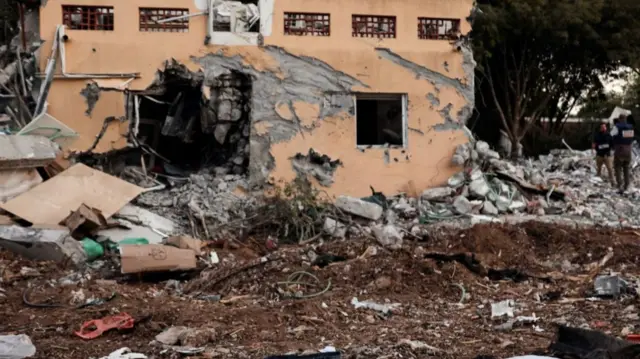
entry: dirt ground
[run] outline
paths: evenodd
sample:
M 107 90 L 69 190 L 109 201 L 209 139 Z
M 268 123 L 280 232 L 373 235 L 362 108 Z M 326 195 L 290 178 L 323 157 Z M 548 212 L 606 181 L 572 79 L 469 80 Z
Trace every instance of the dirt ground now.
M 372 240 L 329 241 L 280 248 L 267 254 L 262 246 L 252 245 L 232 250 L 216 250 L 222 262 L 184 279 L 124 277 L 109 270 L 109 264 L 93 263 L 94 268 L 80 272 L 51 263 L 37 263 L 18 258 L 7 252 L 0 252 L 0 334 L 28 334 L 37 348 L 36 358 L 100 358 L 124 346 L 153 358 L 179 358 L 182 354 L 153 342 L 155 336 L 171 326 L 185 326 L 195 331 L 181 342 L 185 346 L 205 348 L 193 358 L 257 358 L 293 352 L 316 352 L 326 346 L 338 347 L 345 358 L 474 358 L 480 355 L 493 355 L 500 359 L 544 350 L 553 339 L 556 323 L 599 330 L 615 335 L 639 332 L 634 329 L 639 323 L 637 298 L 628 295 L 618 299 L 587 300 L 596 273 L 615 272 L 630 280 L 639 279 L 640 233 L 629 230 L 590 229 L 582 230 L 531 223 L 521 226 L 480 225 L 468 230 L 434 235 L 425 242 L 406 241 L 402 250 L 388 251 L 376 246 Z M 430 252 L 449 253 L 473 253 L 484 266 L 499 269 L 514 268 L 536 277 L 519 283 L 510 280 L 494 281 L 471 272 L 459 263 L 423 259 Z M 136 321 L 134 328 L 125 332 L 111 331 L 93 340 L 84 340 L 74 334 L 84 322 L 123 312 L 130 314 Z M 495 325 L 503 323 L 506 319 L 491 320 L 491 303 L 512 298 L 517 306 L 516 315 L 539 317 L 537 325 L 527 324 L 504 331 L 495 330 Z M 381 303 L 400 303 L 386 315 L 371 309 L 354 307 L 351 302 L 354 297 Z M 106 303 L 80 308 L 75 304 L 94 298 L 109 298 L 115 292 L 115 297 Z M 596 265 L 610 250 L 614 253 L 601 270 Z M 295 277 L 298 270 L 314 276 Z M 221 296 L 221 302 L 211 298 L 216 294 Z M 419 341 L 432 347 L 420 347 Z

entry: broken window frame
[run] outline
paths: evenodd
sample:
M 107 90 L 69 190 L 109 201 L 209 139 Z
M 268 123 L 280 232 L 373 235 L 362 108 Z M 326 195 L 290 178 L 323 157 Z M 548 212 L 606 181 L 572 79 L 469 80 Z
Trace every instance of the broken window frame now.
M 331 33 L 331 22 L 330 24 L 331 17 L 329 13 L 319 13 L 297 12 L 284 12 L 283 22 L 284 24 L 284 35 L 291 36 L 313 36 L 328 37 Z M 301 21 L 303 25 L 300 29 L 298 26 Z M 316 26 L 320 23 L 320 29 Z
M 232 30 L 235 20 L 235 14 L 231 14 L 229 17 L 230 22 L 228 27 L 226 26 L 220 26 L 220 23 L 215 19 L 219 14 L 217 9 L 225 2 L 220 3 L 216 0 L 209 0 L 208 11 L 208 29 L 209 37 L 213 38 L 217 35 L 227 35 L 225 34 L 240 35 L 246 37 L 249 44 L 257 45 L 259 35 L 262 34 L 262 25 L 259 24 L 258 31 L 243 31 L 237 32 Z M 249 25 L 248 29 L 251 29 L 255 24 L 260 22 L 263 18 L 262 0 L 258 0 L 256 4 L 250 4 L 255 6 L 257 13 L 253 13 L 254 18 L 249 19 Z M 225 45 L 225 43 L 216 43 L 214 40 L 213 45 Z M 251 7 L 247 7 L 248 10 L 251 10 Z
M 139 32 L 159 32 L 184 33 L 189 32 L 189 9 L 185 8 L 169 8 L 147 7 L 139 7 Z
M 440 18 L 418 17 L 418 38 L 424 40 L 456 40 L 459 38 L 460 30 L 460 19 L 444 18 Z M 441 29 L 445 30 L 441 33 Z
M 355 138 L 356 148 L 360 149 L 379 148 L 401 148 L 406 149 L 408 146 L 408 95 L 405 93 L 357 93 L 353 94 L 353 101 L 355 125 Z M 401 101 L 402 121 L 402 145 L 372 144 L 358 144 L 358 132 L 357 128 L 358 124 L 358 108 L 357 104 L 358 100 L 374 100 L 382 101 L 397 100 L 398 96 Z
M 391 39 L 395 39 L 397 36 L 397 20 L 396 16 L 378 15 L 372 15 L 354 14 L 352 17 L 352 37 L 376 38 Z M 390 27 L 385 30 L 381 30 L 380 27 L 386 24 Z M 363 31 L 362 26 L 364 26 L 364 31 Z
M 66 26 L 69 30 L 90 31 L 114 31 L 115 27 L 115 14 L 113 6 L 101 6 L 79 5 L 62 5 L 62 24 Z M 76 24 L 74 17 L 79 17 L 79 23 Z

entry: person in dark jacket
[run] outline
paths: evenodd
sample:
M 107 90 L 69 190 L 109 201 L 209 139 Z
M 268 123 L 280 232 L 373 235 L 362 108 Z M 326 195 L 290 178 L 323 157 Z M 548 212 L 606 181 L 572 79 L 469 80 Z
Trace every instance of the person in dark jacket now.
M 611 151 L 613 143 L 613 138 L 607 129 L 607 124 L 602 123 L 597 133 L 595 134 L 592 147 L 596 152 L 596 163 L 597 175 L 601 177 L 602 167 L 606 166 L 609 181 L 615 188 L 616 184 L 614 179 L 613 166 L 613 159 L 611 155 Z
M 628 123 L 625 115 L 621 115 L 618 122 L 614 127 L 610 134 L 613 136 L 614 158 L 614 165 L 618 187 L 621 194 L 629 188 L 630 182 L 630 169 L 632 158 L 632 145 L 634 141 L 634 127 Z

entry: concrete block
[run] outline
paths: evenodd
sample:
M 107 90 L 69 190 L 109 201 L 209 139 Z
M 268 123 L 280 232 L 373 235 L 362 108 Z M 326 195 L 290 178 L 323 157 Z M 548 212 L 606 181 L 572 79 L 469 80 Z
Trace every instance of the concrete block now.
M 457 212 L 461 214 L 469 214 L 473 209 L 473 207 L 471 203 L 468 199 L 463 196 L 457 196 L 453 202 L 453 206 L 456 211 Z
M 58 146 L 46 138 L 41 136 L 19 135 L 4 135 L 0 137 L 0 147 L 3 151 L 0 151 L 0 169 L 13 169 L 42 167 L 52 162 L 56 157 L 58 150 Z
M 439 187 L 427 189 L 423 192 L 421 198 L 428 201 L 439 200 L 447 198 L 453 195 L 454 191 L 452 188 L 446 187 Z
M 341 239 L 345 238 L 347 229 L 344 224 L 331 218 L 326 217 L 323 228 L 325 232 L 331 235 L 332 237 Z
M 67 229 L 59 228 L 22 227 L 17 225 L 5 225 L 0 227 L 0 246 L 26 258 L 36 260 L 49 260 L 59 262 L 64 262 L 70 260 L 77 264 L 83 263 L 86 259 L 86 255 L 80 242 L 71 237 Z
M 499 214 L 499 210 L 489 201 L 485 201 L 483 205 L 482 212 L 483 214 L 490 215 L 497 215 Z
M 336 200 L 335 206 L 348 213 L 373 220 L 379 220 L 383 213 L 383 209 L 380 205 L 362 200 L 358 198 L 346 196 L 339 196 Z
M 490 188 L 485 179 L 481 177 L 475 180 L 474 180 L 469 184 L 469 188 L 470 194 L 478 198 L 483 198 L 490 192 Z

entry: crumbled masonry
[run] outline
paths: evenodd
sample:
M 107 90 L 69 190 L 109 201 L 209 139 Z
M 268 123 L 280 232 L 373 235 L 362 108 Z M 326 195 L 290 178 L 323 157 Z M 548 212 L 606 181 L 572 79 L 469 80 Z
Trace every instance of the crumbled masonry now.
M 309 175 L 316 179 L 322 185 L 328 187 L 333 183 L 333 176 L 337 168 L 342 165 L 341 161 L 339 159 L 333 160 L 326 155 L 321 155 L 310 148 L 307 155 L 303 155 L 299 153 L 291 159 L 293 168 L 299 176 L 305 177 L 305 176 Z

